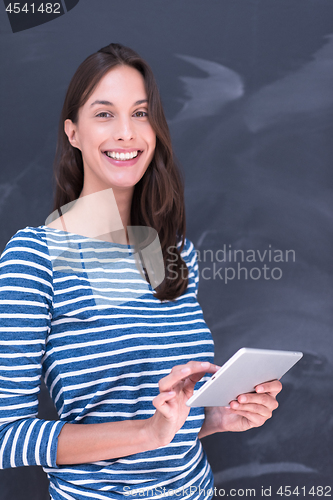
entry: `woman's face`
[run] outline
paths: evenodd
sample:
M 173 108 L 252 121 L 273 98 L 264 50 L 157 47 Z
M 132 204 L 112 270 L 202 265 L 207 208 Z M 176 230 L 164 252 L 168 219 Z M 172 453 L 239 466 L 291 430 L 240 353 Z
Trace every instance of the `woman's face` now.
M 75 124 L 70 120 L 65 120 L 65 131 L 72 146 L 81 150 L 84 168 L 84 184 L 82 192 L 86 195 L 105 189 L 112 188 L 116 190 L 128 189 L 133 191 L 134 187 L 143 176 L 153 157 L 156 144 L 156 135 L 149 122 L 147 96 L 143 77 L 140 72 L 131 67 L 119 65 L 110 70 L 101 80 L 87 101 L 79 110 L 77 123 Z

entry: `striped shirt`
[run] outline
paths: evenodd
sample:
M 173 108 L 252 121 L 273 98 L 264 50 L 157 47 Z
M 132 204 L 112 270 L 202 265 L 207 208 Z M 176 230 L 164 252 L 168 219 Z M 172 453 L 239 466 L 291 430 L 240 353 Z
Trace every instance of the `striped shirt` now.
M 6 245 L 0 260 L 0 468 L 41 465 L 49 477 L 51 498 L 55 500 L 117 499 L 171 495 L 173 489 L 181 499 L 208 499 L 212 497 L 213 476 L 204 451 L 197 436 L 204 419 L 204 408 L 191 408 L 188 418 L 169 445 L 157 449 L 120 458 L 76 465 L 56 465 L 58 435 L 65 423 L 88 424 L 151 417 L 155 411 L 152 401 L 159 393 L 158 381 L 169 373 L 172 367 L 193 360 L 213 362 L 213 341 L 197 299 L 199 275 L 195 249 L 187 238 L 181 255 L 189 269 L 189 284 L 183 295 L 173 301 L 161 301 L 153 297 L 153 289 L 142 277 L 130 246 L 85 237 L 43 226 L 20 229 Z M 39 389 L 41 376 L 45 382 L 59 415 L 59 421 L 48 421 L 37 418 Z M 207 376 L 197 383 L 196 389 L 206 380 Z

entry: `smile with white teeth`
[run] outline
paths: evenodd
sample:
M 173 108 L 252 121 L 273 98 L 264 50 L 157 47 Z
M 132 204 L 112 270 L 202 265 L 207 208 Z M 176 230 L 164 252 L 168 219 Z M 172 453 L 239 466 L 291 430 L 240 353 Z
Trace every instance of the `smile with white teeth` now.
M 139 150 L 128 153 L 122 153 L 110 151 L 106 151 L 105 154 L 109 157 L 118 160 L 124 161 L 132 159 L 138 156 L 139 152 Z

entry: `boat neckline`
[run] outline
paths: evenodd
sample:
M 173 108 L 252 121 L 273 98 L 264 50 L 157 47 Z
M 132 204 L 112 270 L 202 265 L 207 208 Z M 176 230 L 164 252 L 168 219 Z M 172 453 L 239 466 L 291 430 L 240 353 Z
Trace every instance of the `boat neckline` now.
M 123 244 L 97 239 L 99 238 L 91 238 L 87 236 L 59 229 L 50 227 L 45 225 L 41 225 L 40 228 L 45 229 L 50 231 L 54 231 L 59 233 L 63 233 L 74 236 L 79 238 L 83 238 L 90 241 L 101 243 L 106 243 L 110 245 L 114 245 L 125 248 L 134 248 L 133 245 L 127 244 Z

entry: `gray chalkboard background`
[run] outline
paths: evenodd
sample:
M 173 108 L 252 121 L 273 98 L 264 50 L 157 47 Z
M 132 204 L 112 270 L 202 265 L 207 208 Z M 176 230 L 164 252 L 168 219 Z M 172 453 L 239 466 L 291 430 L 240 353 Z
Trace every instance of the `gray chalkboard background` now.
M 204 445 L 214 471 L 216 486 L 223 488 L 256 488 L 256 497 L 262 496 L 261 488 L 271 488 L 273 499 L 279 486 L 299 487 L 300 498 L 318 498 L 304 493 L 312 487 L 331 485 L 332 470 L 333 430 L 332 252 L 333 248 L 332 172 L 333 36 L 333 2 L 329 0 L 154 0 L 81 0 L 61 3 L 63 14 L 46 23 L 25 30 L 18 24 L 14 33 L 4 7 L 0 6 L 1 40 L 1 88 L 0 251 L 19 228 L 42 225 L 52 209 L 52 165 L 55 149 L 58 119 L 67 85 L 75 70 L 85 57 L 111 42 L 119 42 L 131 46 L 149 61 L 157 77 L 178 158 L 182 165 L 186 182 L 187 234 L 199 252 L 200 277 L 199 300 L 216 343 L 216 362 L 221 364 L 241 346 L 298 350 L 305 352 L 303 360 L 283 378 L 284 388 L 278 399 L 280 406 L 264 427 L 241 433 L 215 435 L 204 439 Z M 0 471 L 0 500 L 44 500 L 48 498 L 46 476 L 38 467 Z M 46 391 L 42 386 L 40 412 L 42 418 L 56 418 Z M 233 255 L 222 261 L 228 250 L 243 250 L 245 256 L 252 255 L 252 262 L 236 262 Z

